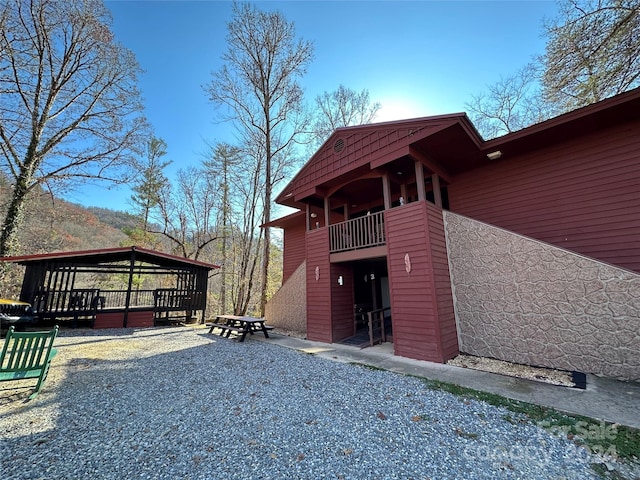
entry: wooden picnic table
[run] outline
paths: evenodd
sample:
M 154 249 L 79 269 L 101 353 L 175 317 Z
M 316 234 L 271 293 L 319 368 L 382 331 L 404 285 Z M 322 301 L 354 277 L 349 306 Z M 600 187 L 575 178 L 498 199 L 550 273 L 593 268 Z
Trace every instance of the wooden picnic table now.
M 229 338 L 232 332 L 239 336 L 239 341 L 243 342 L 248 333 L 252 335 L 258 331 L 262 331 L 266 339 L 269 338 L 268 331 L 274 327 L 265 325 L 265 319 L 245 316 L 227 315 L 217 315 L 214 322 L 206 323 L 210 328 L 208 333 L 212 333 L 215 328 L 219 329 L 219 335 Z

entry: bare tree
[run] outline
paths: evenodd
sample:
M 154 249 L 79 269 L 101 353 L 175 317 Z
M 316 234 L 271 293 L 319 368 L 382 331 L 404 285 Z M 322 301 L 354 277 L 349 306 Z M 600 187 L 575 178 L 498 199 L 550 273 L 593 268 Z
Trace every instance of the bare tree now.
M 556 18 L 545 25 L 548 38 L 544 59 L 544 85 L 547 99 L 566 111 L 590 104 L 623 92 L 640 85 L 640 0 L 559 0 L 560 13 Z
M 371 102 L 368 90 L 363 90 L 359 93 L 340 84 L 338 89 L 332 92 L 326 92 L 316 97 L 313 123 L 311 128 L 312 134 L 311 148 L 315 150 L 338 128 L 347 126 L 367 124 L 372 123 L 382 105 L 378 102 Z
M 209 150 L 205 155 L 206 159 L 203 163 L 208 176 L 214 176 L 219 175 L 220 179 L 218 187 L 220 194 L 220 205 L 218 211 L 220 258 L 218 262 L 220 266 L 220 281 L 219 308 L 222 313 L 227 312 L 227 287 L 229 260 L 228 255 L 233 237 L 234 210 L 232 201 L 235 191 L 232 187 L 233 178 L 244 170 L 237 168 L 241 161 L 241 150 L 237 147 L 224 143 L 218 143 L 214 145 L 208 145 Z M 245 212 L 244 208 L 240 211 Z
M 251 307 L 253 303 L 257 303 L 261 309 L 260 301 L 263 297 L 262 274 L 259 275 L 261 255 L 264 251 L 263 245 L 265 229 L 260 228 L 261 219 L 264 218 L 264 207 L 261 197 L 263 186 L 262 164 L 264 160 L 264 155 L 258 152 L 252 156 L 245 150 L 244 155 L 245 164 L 254 167 L 236 171 L 230 179 L 230 184 L 232 188 L 231 203 L 231 208 L 237 212 L 232 228 L 233 245 L 230 257 L 233 268 L 233 280 L 231 284 L 232 302 L 235 314 L 244 316 Z M 261 287 L 256 301 L 256 284 Z
M 513 75 L 501 78 L 497 83 L 489 86 L 487 92 L 472 96 L 472 100 L 465 104 L 470 116 L 476 127 L 485 138 L 494 138 L 518 130 L 552 117 L 551 107 L 544 100 L 541 92 L 539 80 L 539 69 L 536 64 L 530 63 Z
M 472 101 L 466 105 L 472 119 L 482 134 L 488 139 L 524 128 L 557 115 L 602 100 L 640 85 L 640 0 L 559 0 L 559 13 L 554 19 L 545 23 L 547 39 L 546 54 L 537 58 L 514 75 L 501 79 L 486 92 L 472 97 Z
M 22 222 L 28 193 L 37 185 L 52 188 L 93 179 L 121 182 L 128 180 L 128 167 L 133 159 L 145 125 L 141 116 L 142 106 L 136 85 L 139 68 L 133 54 L 116 42 L 109 28 L 111 20 L 109 13 L 99 0 L 6 0 L 0 8 L 1 27 L 0 38 L 0 167 L 14 181 L 11 201 L 7 210 L 0 239 L 0 255 L 7 255 L 18 250 L 16 232 Z
M 257 153 L 224 143 L 209 145 L 204 165 L 210 177 L 218 177 L 219 206 L 218 211 L 218 257 L 214 260 L 221 265 L 220 274 L 215 277 L 220 281 L 218 303 L 221 311 L 228 312 L 230 307 L 235 315 L 254 314 L 259 310 L 259 302 L 261 294 L 261 277 L 260 273 L 262 246 L 264 230 L 259 227 L 264 216 L 262 198 L 263 184 L 262 163 L 265 157 L 261 152 Z
M 274 187 L 284 176 L 280 174 L 292 160 L 290 155 L 291 147 L 306 130 L 308 121 L 303 110 L 303 91 L 297 80 L 304 74 L 313 54 L 312 43 L 295 38 L 294 24 L 289 22 L 278 12 L 263 12 L 248 4 L 233 3 L 233 19 L 228 23 L 227 50 L 223 56 L 224 66 L 213 74 L 213 80 L 207 87 L 211 99 L 215 104 L 229 108 L 227 118 L 235 122 L 241 134 L 244 143 L 254 151 L 259 150 L 264 159 L 260 163 L 262 178 L 263 223 L 270 221 L 272 199 Z M 262 260 L 262 273 L 261 316 L 266 302 L 266 289 L 269 266 L 271 240 L 269 227 L 265 227 Z
M 217 239 L 217 229 L 216 218 L 219 200 L 218 195 L 218 178 L 207 175 L 205 170 L 192 167 L 178 171 L 176 186 L 166 183 L 159 191 L 158 202 L 153 219 L 155 223 L 162 226 L 162 230 L 155 230 L 151 224 L 148 232 L 163 236 L 172 242 L 174 252 L 186 258 L 198 260 L 206 252 L 209 245 Z

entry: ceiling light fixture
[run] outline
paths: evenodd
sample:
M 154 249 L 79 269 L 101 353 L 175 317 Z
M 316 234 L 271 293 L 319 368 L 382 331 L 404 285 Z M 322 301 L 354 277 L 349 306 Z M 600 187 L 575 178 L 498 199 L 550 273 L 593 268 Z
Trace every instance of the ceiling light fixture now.
M 502 153 L 500 150 L 496 150 L 496 151 L 491 152 L 486 155 L 489 160 L 496 160 L 502 157 Z

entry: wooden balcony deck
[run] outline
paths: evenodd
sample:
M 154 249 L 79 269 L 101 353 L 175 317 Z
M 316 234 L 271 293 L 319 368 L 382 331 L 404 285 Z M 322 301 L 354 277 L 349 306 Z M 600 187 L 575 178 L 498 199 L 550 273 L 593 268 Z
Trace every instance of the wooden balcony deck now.
M 367 248 L 378 247 L 386 244 L 384 221 L 384 212 L 379 212 L 335 224 L 329 225 L 330 249 L 330 253 L 336 253 Z

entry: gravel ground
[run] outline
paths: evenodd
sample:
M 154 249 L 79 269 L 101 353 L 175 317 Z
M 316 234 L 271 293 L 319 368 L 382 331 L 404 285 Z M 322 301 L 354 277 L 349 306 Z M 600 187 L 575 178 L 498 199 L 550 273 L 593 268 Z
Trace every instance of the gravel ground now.
M 0 383 L 0 479 L 442 479 L 597 479 L 589 464 L 595 459 L 584 449 L 526 422 L 515 422 L 516 413 L 428 388 L 419 379 L 324 359 L 252 339 L 240 343 L 207 334 L 204 328 L 175 327 L 134 330 L 63 330 L 55 343 L 59 350 L 44 388 L 35 400 L 25 403 L 34 381 Z

